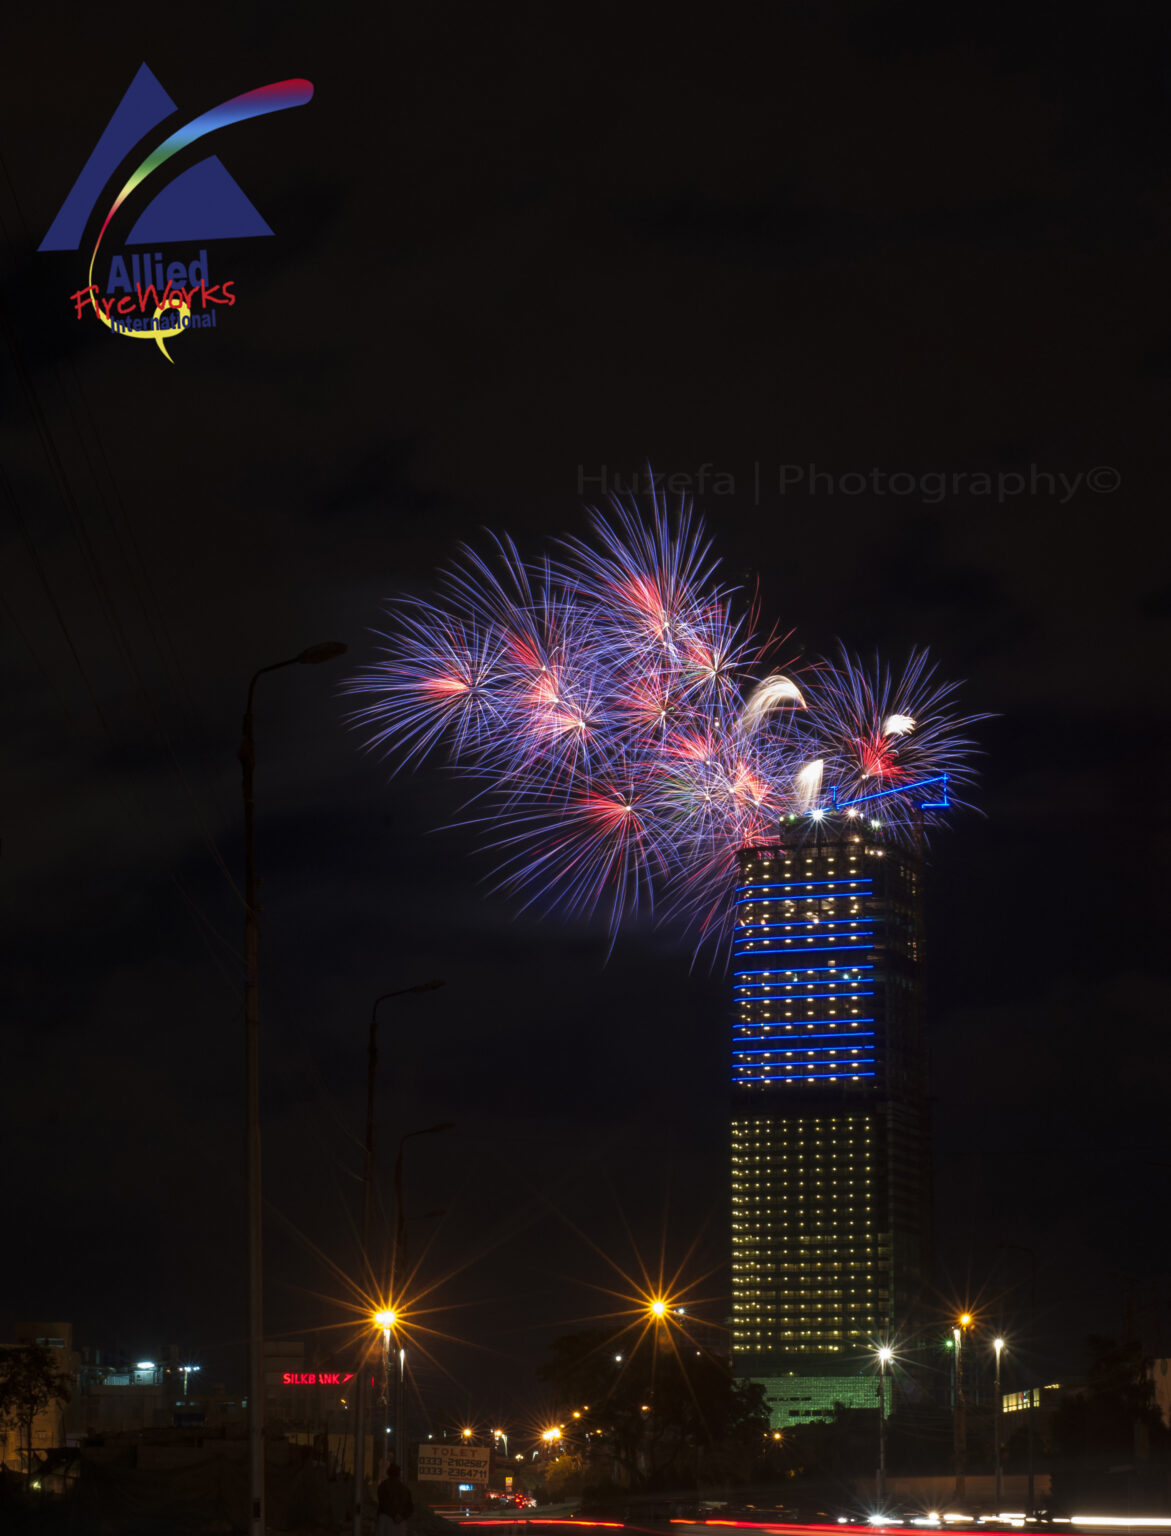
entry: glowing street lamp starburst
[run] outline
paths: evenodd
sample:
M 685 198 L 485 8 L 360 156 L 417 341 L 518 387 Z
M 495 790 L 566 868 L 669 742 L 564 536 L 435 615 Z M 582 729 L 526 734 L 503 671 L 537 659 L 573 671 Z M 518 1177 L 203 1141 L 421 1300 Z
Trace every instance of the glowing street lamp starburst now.
M 450 1378 L 451 1372 L 434 1351 L 440 1341 L 466 1346 L 473 1342 L 443 1326 L 444 1315 L 474 1303 L 442 1303 L 437 1295 L 455 1273 L 445 1270 L 424 1281 L 420 1272 L 426 1265 L 430 1244 L 425 1244 L 393 1296 L 378 1285 L 373 1261 L 365 1261 L 360 1279 L 291 1222 L 285 1223 L 332 1277 L 336 1288 L 331 1292 L 301 1287 L 303 1296 L 330 1306 L 341 1318 L 323 1326 L 316 1317 L 302 1329 L 290 1328 L 290 1333 L 305 1332 L 324 1338 L 336 1336 L 329 1357 L 355 1374 L 381 1361 L 392 1336 L 395 1348 L 408 1350 L 416 1361 L 425 1360 L 431 1368 Z M 464 1268 L 469 1261 L 466 1256 L 458 1268 Z
M 699 1293 L 718 1265 L 695 1274 L 695 1259 L 702 1231 L 695 1235 L 673 1270 L 667 1264 L 667 1235 L 665 1226 L 657 1266 L 648 1265 L 641 1254 L 628 1224 L 621 1218 L 635 1257 L 633 1272 L 573 1223 L 566 1222 L 614 1274 L 615 1284 L 596 1284 L 575 1274 L 574 1283 L 612 1299 L 617 1305 L 589 1315 L 565 1320 L 600 1325 L 596 1352 L 612 1364 L 609 1392 L 616 1392 L 632 1371 L 637 1378 L 640 1362 L 648 1359 L 652 1384 L 660 1360 L 672 1359 L 686 1379 L 695 1359 L 708 1353 L 703 1340 L 694 1330 L 704 1326 L 695 1312 L 710 1303 L 724 1306 L 724 1299 Z

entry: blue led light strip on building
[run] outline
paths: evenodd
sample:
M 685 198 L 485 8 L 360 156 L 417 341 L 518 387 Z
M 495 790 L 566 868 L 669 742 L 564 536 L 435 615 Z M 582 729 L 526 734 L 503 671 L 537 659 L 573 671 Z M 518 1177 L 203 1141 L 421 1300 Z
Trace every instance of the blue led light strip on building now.
M 735 931 L 733 942 L 740 945 L 765 941 L 773 942 L 779 938 L 802 941 L 814 938 L 842 939 L 874 938 L 875 929 L 848 928 L 844 923 L 840 932 L 833 931 L 828 925 L 812 925 L 817 931 L 804 933 L 788 933 L 786 925 L 778 923 L 750 927 L 742 926 Z
M 860 921 L 864 922 L 869 920 L 847 916 L 837 918 L 815 919 L 800 921 L 782 916 L 757 921 L 739 922 L 734 925 L 734 932 L 751 932 L 781 928 L 796 930 L 801 929 L 830 929 L 849 926 L 856 927 Z
M 873 1044 L 858 1048 L 842 1047 L 840 1041 L 844 1038 L 861 1039 L 862 1035 L 856 1036 L 834 1037 L 840 1042 L 835 1047 L 817 1046 L 805 1051 L 800 1047 L 790 1051 L 779 1049 L 776 1043 L 756 1048 L 744 1048 L 737 1046 L 732 1053 L 734 1060 L 740 1057 L 759 1055 L 775 1056 L 788 1059 L 796 1055 L 804 1054 L 812 1056 L 823 1055 L 832 1050 L 845 1049 L 852 1055 L 860 1055 L 871 1061 L 874 1059 L 875 1048 Z M 873 1039 L 874 1031 L 864 1032 Z
M 947 772 L 907 784 L 901 784 L 876 792 L 846 800 L 839 800 L 837 786 L 831 787 L 831 809 L 838 810 L 896 796 L 905 796 L 916 790 L 936 786 L 942 786 L 940 798 L 934 801 L 919 801 L 919 809 L 946 809 L 950 807 Z
M 788 1080 L 793 1081 L 805 1081 L 819 1079 L 843 1079 L 868 1078 L 877 1076 L 875 1071 L 857 1072 L 846 1071 L 831 1073 L 813 1073 L 793 1071 L 793 1072 L 762 1074 L 738 1077 L 736 1082 L 772 1082 Z
M 830 1024 L 840 1022 L 854 1024 L 874 1023 L 877 1021 L 872 1017 L 853 1020 L 812 1020 L 791 1023 L 753 1020 L 734 1024 L 733 1030 L 757 1030 L 766 1026 L 773 1030 L 782 1030 L 790 1027 L 796 1030 L 804 1030 L 810 1025 Z M 799 1038 L 817 1039 L 822 1038 L 842 1038 L 839 1034 L 823 1035 L 803 1035 Z M 874 1031 L 859 1031 L 858 1035 L 872 1034 Z M 852 1027 L 847 1033 L 852 1037 L 856 1037 Z M 794 1039 L 799 1037 L 794 1035 Z
M 765 968 L 737 971 L 732 974 L 734 978 L 749 975 L 763 975 L 778 976 L 804 974 L 823 972 L 845 980 L 862 979 L 870 980 L 874 978 L 851 977 L 845 972 L 875 969 L 872 962 L 863 962 L 859 964 L 845 967 L 840 970 L 833 966 L 822 965 L 805 967 L 801 966 L 789 967 L 772 966 Z M 755 957 L 747 955 L 743 958 Z
M 797 948 L 803 950 L 808 947 L 808 941 L 815 938 L 824 938 L 828 940 L 851 940 L 874 939 L 875 929 L 862 929 L 855 931 L 845 930 L 839 933 L 830 932 L 792 935 L 790 941 L 796 941 Z M 734 944 L 744 945 L 765 942 L 774 942 L 777 937 L 786 937 L 772 932 L 766 932 L 756 937 L 754 932 L 741 928 L 734 937 Z M 812 946 L 815 947 L 845 947 L 839 943 L 829 946 Z
M 771 1051 L 801 1049 L 804 1043 L 815 1041 L 832 1041 L 837 1045 L 874 1038 L 875 1030 L 845 1029 L 812 1034 L 801 1032 L 799 1026 L 792 1034 L 781 1033 L 765 1035 L 759 1033 L 740 1036 L 732 1041 L 733 1051 L 741 1051 L 748 1048 L 748 1042 L 757 1041 L 761 1048 Z M 756 1026 L 737 1026 L 747 1030 Z
M 817 953 L 847 953 L 857 949 L 868 953 L 873 947 L 871 943 L 861 943 L 857 945 L 844 944 L 838 945 L 816 945 L 791 949 L 773 948 L 744 949 L 735 953 L 734 958 L 761 958 L 772 955 L 793 957 Z
M 748 1066 L 758 1068 L 761 1078 L 804 1078 L 817 1075 L 848 1075 L 866 1073 L 871 1076 L 876 1065 L 873 1057 L 831 1060 L 824 1059 L 773 1063 L 752 1062 L 734 1070 L 740 1081 L 751 1081 L 760 1080 L 756 1073 L 748 1073 Z M 818 1070 L 830 1068 L 830 1074 Z
M 862 886 L 873 886 L 872 877 L 860 877 L 855 880 L 816 881 L 793 878 L 772 882 L 766 885 L 746 885 L 734 888 L 734 896 L 743 898 L 734 901 L 734 905 L 744 904 L 745 900 L 760 899 L 749 897 L 741 897 L 744 892 L 761 891 L 769 893 L 800 887 L 807 890 L 815 887 L 824 886 L 836 889 L 841 888 L 848 893 Z M 776 899 L 794 899 L 789 897 L 777 897 Z
M 756 983 L 744 982 L 735 984 L 734 990 L 744 991 L 750 989 L 771 994 L 766 998 L 759 997 L 755 998 L 734 997 L 733 1002 L 749 1002 L 772 1001 L 772 992 L 777 991 L 776 1001 L 801 1002 L 812 1000 L 837 999 L 853 1000 L 858 997 L 868 997 L 876 995 L 873 991 L 801 992 L 779 992 L 779 988 L 795 985 L 791 983 Z

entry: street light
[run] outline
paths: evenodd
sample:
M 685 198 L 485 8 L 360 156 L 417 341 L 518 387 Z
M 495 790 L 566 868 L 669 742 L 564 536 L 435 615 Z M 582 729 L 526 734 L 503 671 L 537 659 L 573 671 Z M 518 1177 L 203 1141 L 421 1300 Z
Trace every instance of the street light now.
M 966 1401 L 963 1377 L 963 1340 L 965 1332 L 973 1326 L 974 1318 L 966 1311 L 957 1319 L 957 1326 L 953 1328 L 953 1338 L 955 1350 L 955 1377 L 956 1389 L 954 1415 L 955 1491 L 956 1499 L 963 1499 L 966 1491 Z
M 255 856 L 255 812 L 254 793 L 255 747 L 253 704 L 256 685 L 262 675 L 296 664 L 319 665 L 344 655 L 348 647 L 342 642 L 323 642 L 307 648 L 295 656 L 257 670 L 249 682 L 238 757 L 241 764 L 244 825 L 245 905 L 245 1010 L 249 1309 L 249 1382 L 248 1401 L 250 1536 L 265 1536 L 264 1491 L 264 1404 L 262 1270 L 262 1205 L 259 1079 L 259 996 L 258 992 L 259 912 Z
M 995 1491 L 996 1499 L 996 1509 L 998 1514 L 1003 1506 L 1003 1483 L 1001 1419 L 1002 1408 L 1001 1389 L 1001 1357 L 1005 1342 L 1003 1338 L 997 1337 L 993 1342 L 995 1357 L 994 1400 Z
M 881 1346 L 876 1351 L 879 1368 L 879 1463 L 877 1483 L 877 1492 L 881 1514 L 886 1495 L 886 1427 L 885 1380 L 887 1367 L 893 1359 L 893 1350 L 887 1346 Z
M 1027 1492 L 1026 1515 L 1031 1516 L 1035 1513 L 1034 1462 L 1034 1397 L 1032 1385 L 1028 1389 L 1028 1400 L 1026 1412 L 1027 1461 Z M 1036 1348 L 1036 1295 L 1037 1261 L 1036 1252 L 1029 1246 L 1001 1242 L 997 1245 L 999 1249 L 1024 1253 L 1029 1257 L 1030 1265 L 1029 1339 L 1034 1352 Z M 1017 1375 L 1019 1380 L 1020 1362 L 1018 1357 L 1017 1364 Z
M 401 1295 L 401 1288 L 398 1277 L 401 1272 L 403 1286 L 409 1281 L 406 1252 L 406 1220 L 404 1198 L 404 1160 L 405 1142 L 419 1136 L 437 1134 L 454 1128 L 454 1122 L 442 1122 L 403 1134 L 399 1140 L 394 1172 L 394 1184 L 396 1207 L 396 1234 L 391 1269 L 392 1294 Z M 394 1425 L 394 1438 L 395 1448 L 404 1476 L 406 1475 L 405 1372 L 405 1349 L 399 1348 L 399 1370 L 396 1386 Z
M 380 1463 L 389 1463 L 389 1452 L 386 1447 L 386 1439 L 389 1433 L 389 1427 L 386 1423 L 389 1406 L 390 1341 L 392 1331 L 399 1318 L 394 1308 L 382 1310 L 375 1314 L 375 1323 L 382 1329 L 382 1392 L 381 1396 L 384 1452 Z M 359 1531 L 362 1487 L 358 1482 L 356 1495 L 355 1516 L 355 1532 Z M 355 1447 L 355 1470 L 360 1464 L 358 1453 Z M 364 1462 L 364 1443 L 360 1461 Z
M 434 979 L 385 993 L 375 999 L 372 1005 L 368 1032 L 367 1106 L 363 1167 L 363 1187 L 361 1261 L 367 1278 L 373 1283 L 374 1271 L 371 1256 L 372 1199 L 374 1164 L 374 1121 L 378 1010 L 382 1003 L 393 998 L 436 990 L 445 984 L 442 979 Z M 354 1467 L 352 1501 L 353 1536 L 361 1536 L 361 1517 L 364 1483 L 366 1401 L 368 1394 L 365 1372 L 363 1368 L 359 1373 L 356 1403 L 354 1441 Z M 384 1382 L 387 1368 L 388 1341 L 384 1340 Z M 398 1295 L 392 1283 L 391 1295 Z
M 397 997 L 434 991 L 446 985 L 442 979 L 434 979 L 385 993 L 376 998 L 372 1006 L 368 1032 L 367 1106 L 363 1180 L 363 1262 L 372 1273 L 370 1255 L 372 1196 L 374 1157 L 374 1117 L 375 1083 L 377 1063 L 377 1040 L 378 1008 L 383 1002 Z

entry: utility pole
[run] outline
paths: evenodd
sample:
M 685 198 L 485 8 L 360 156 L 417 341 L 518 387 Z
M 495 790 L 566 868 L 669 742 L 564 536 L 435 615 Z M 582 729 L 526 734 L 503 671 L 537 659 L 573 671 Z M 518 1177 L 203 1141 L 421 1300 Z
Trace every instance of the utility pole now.
M 259 669 L 250 680 L 237 757 L 242 767 L 245 885 L 245 999 L 246 1163 L 248 1201 L 248 1306 L 249 1368 L 248 1415 L 250 1508 L 249 1521 L 250 1536 L 266 1536 L 264 1501 L 265 1494 L 262 1230 L 262 1180 L 259 1069 L 259 906 L 255 854 L 255 809 L 254 794 L 255 748 L 253 707 L 256 684 L 261 675 L 295 664 L 322 664 L 343 655 L 348 647 L 342 642 L 325 642 L 306 649 L 293 658 Z
M 402 1286 L 408 1283 L 410 1275 L 407 1263 L 406 1222 L 404 1191 L 404 1153 L 406 1141 L 418 1136 L 439 1133 L 453 1128 L 454 1122 L 444 1122 L 404 1134 L 399 1141 L 394 1173 L 394 1184 L 396 1207 L 396 1227 L 394 1251 L 392 1261 L 392 1294 L 398 1299 Z M 404 1478 L 408 1475 L 406 1446 L 405 1397 L 405 1381 L 406 1377 L 405 1350 L 400 1344 L 398 1351 L 398 1367 L 396 1371 L 393 1428 L 395 1457 Z
M 879 1513 L 882 1513 L 886 1497 L 886 1451 L 887 1447 L 886 1396 L 885 1386 L 887 1366 L 893 1358 L 893 1350 L 888 1346 L 882 1346 L 876 1351 L 879 1367 L 879 1463 L 877 1481 L 877 1491 L 879 1507 Z
M 999 1515 L 1003 1507 L 1003 1478 L 1002 1433 L 1001 1356 L 1005 1340 L 998 1336 L 994 1341 L 995 1360 L 994 1401 L 995 1492 L 996 1502 L 996 1514 Z
M 368 1028 L 367 1065 L 367 1096 L 363 1167 L 363 1190 L 361 1244 L 362 1283 L 376 1286 L 377 1279 L 371 1257 L 374 1160 L 375 1088 L 378 1057 L 377 1046 L 378 1007 L 385 1001 L 405 995 L 433 991 L 445 985 L 442 979 L 433 979 L 426 982 L 380 995 L 373 1003 Z M 364 1351 L 357 1376 L 357 1393 L 355 1407 L 355 1444 L 352 1501 L 353 1536 L 361 1536 L 361 1516 L 365 1484 L 366 1408 L 368 1398 L 367 1355 Z M 391 1296 L 396 1297 L 392 1276 Z
M 966 1498 L 966 1402 L 963 1371 L 963 1343 L 965 1329 L 971 1326 L 972 1317 L 965 1312 L 953 1330 L 955 1357 L 954 1453 L 955 1457 L 955 1495 L 958 1501 Z
M 1033 1369 L 1026 1375 L 1028 1398 L 1026 1413 L 1027 1464 L 1027 1493 L 1026 1516 L 1033 1517 L 1036 1508 L 1035 1491 L 1034 1441 L 1034 1388 L 1031 1383 Z M 1037 1260 L 1035 1251 L 1027 1246 L 1000 1242 L 997 1247 L 1004 1250 L 1022 1252 L 1028 1256 L 1030 1265 L 1029 1318 L 1029 1341 L 1031 1350 L 1035 1352 L 1036 1296 Z

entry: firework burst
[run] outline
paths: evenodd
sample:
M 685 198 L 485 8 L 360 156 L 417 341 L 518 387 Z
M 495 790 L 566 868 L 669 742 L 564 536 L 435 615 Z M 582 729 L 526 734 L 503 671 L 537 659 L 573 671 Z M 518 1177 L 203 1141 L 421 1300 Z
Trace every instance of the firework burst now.
M 869 668 L 847 652 L 796 677 L 768 665 L 775 644 L 757 635 L 751 606 L 717 580 L 717 563 L 699 520 L 686 506 L 673 518 L 656 498 L 648 515 L 621 501 L 593 517 L 592 540 L 567 538 L 540 562 L 525 562 L 509 537 L 494 536 L 485 555 L 464 545 L 457 563 L 442 575 L 435 603 L 412 598 L 395 603 L 380 658 L 345 686 L 363 701 L 350 717 L 372 748 L 413 769 L 440 752 L 475 788 L 475 814 L 498 861 L 498 884 L 527 904 L 578 914 L 605 910 L 613 937 L 623 917 L 659 903 L 704 939 L 725 936 L 735 856 L 745 846 L 781 840 L 784 821 L 877 796 L 891 831 L 938 818 L 952 789 L 971 783 L 969 724 L 955 707 L 956 684 L 940 683 L 925 653 L 916 651 L 898 676 L 877 661 Z
M 828 785 L 828 797 L 834 805 L 881 796 L 883 821 L 906 826 L 922 809 L 922 800 L 942 798 L 915 794 L 914 787 L 941 780 L 947 791 L 943 798 L 955 806 L 964 803 L 956 795 L 975 780 L 971 759 L 976 745 L 965 732 L 984 715 L 962 715 L 957 708 L 958 684 L 940 681 L 926 651 L 913 651 L 901 673 L 895 673 L 876 657 L 868 665 L 842 647 L 834 664 L 817 669 L 809 679 L 805 739 L 809 762 L 820 762 L 819 787 Z

